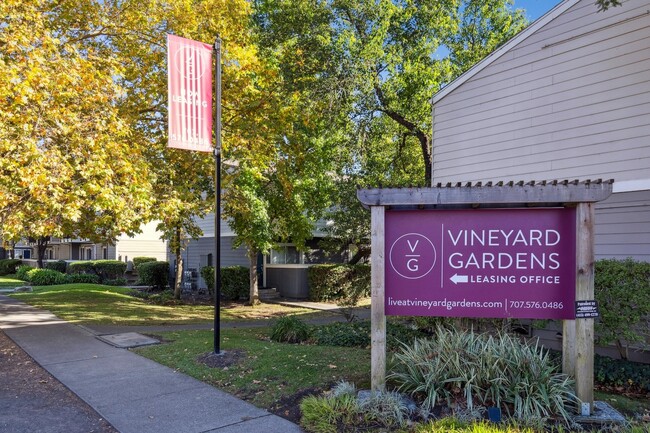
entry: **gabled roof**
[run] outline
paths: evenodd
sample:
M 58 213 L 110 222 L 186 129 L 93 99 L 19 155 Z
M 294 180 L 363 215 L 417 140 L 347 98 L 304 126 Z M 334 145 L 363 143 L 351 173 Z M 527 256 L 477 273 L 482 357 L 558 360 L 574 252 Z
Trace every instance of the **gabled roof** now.
M 449 84 L 441 89 L 431 99 L 433 105 L 488 66 L 532 35 L 547 24 L 580 1 L 581 0 L 564 0 L 544 15 L 535 21 L 508 41 Z

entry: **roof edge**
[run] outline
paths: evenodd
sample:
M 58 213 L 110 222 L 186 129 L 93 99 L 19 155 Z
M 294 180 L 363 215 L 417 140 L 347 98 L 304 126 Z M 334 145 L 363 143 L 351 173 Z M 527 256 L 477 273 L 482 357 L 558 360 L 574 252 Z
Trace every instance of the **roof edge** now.
M 521 43 L 538 30 L 567 10 L 581 0 L 564 0 L 544 15 L 536 20 L 527 27 L 469 69 L 457 78 L 434 94 L 430 101 L 434 105 L 454 90 L 495 61 L 505 54 L 511 49 Z

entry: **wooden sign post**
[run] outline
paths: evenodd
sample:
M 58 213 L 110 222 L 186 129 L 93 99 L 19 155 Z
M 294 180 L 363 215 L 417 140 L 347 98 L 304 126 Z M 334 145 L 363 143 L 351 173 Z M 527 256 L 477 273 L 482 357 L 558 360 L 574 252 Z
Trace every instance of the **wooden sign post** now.
M 411 227 L 423 226 L 429 229 L 408 231 L 396 240 L 392 234 L 390 250 L 391 282 L 394 277 L 393 271 L 405 278 L 403 285 L 419 296 L 405 299 L 388 298 L 390 315 L 398 308 L 435 307 L 438 301 L 424 298 L 433 291 L 428 273 L 435 267 L 439 272 L 439 284 L 479 284 L 492 284 L 496 298 L 486 304 L 485 299 L 459 301 L 444 299 L 447 307 L 451 301 L 463 308 L 469 303 L 472 316 L 450 316 L 449 307 L 442 313 L 434 308 L 433 313 L 416 315 L 443 315 L 453 317 L 492 317 L 569 318 L 563 322 L 563 371 L 576 379 L 576 396 L 583 402 L 582 415 L 589 415 L 593 404 L 594 318 L 575 318 L 575 306 L 551 299 L 516 301 L 504 297 L 505 289 L 498 281 L 507 281 L 511 287 L 536 287 L 533 283 L 548 284 L 562 280 L 565 284 L 575 276 L 575 296 L 570 300 L 589 301 L 594 300 L 594 203 L 611 196 L 613 181 L 582 182 L 530 182 L 465 185 L 457 184 L 430 188 L 370 189 L 358 190 L 357 195 L 362 204 L 371 209 L 371 342 L 371 385 L 373 392 L 385 389 L 386 369 L 386 307 L 387 259 L 386 208 L 391 209 L 389 221 L 410 221 Z M 480 214 L 493 220 L 495 229 L 460 230 L 447 242 L 443 224 L 440 237 L 433 233 L 431 219 L 421 212 L 394 217 L 393 210 L 467 210 L 500 208 L 499 215 L 526 217 L 535 221 L 514 221 L 514 227 L 525 227 L 519 230 L 523 246 L 513 246 L 515 237 L 494 214 Z M 472 239 L 487 233 L 490 250 L 479 250 L 484 264 L 489 263 L 492 275 L 470 275 L 466 265 L 461 276 L 442 266 L 463 269 L 460 265 L 451 263 L 450 257 L 475 257 L 469 245 L 459 246 L 463 231 L 466 237 L 471 230 Z M 530 208 L 575 208 L 576 228 L 551 228 L 552 220 L 574 214 L 554 210 L 521 212 Z M 560 257 L 566 253 L 566 244 L 559 245 L 560 237 L 575 233 L 575 256 L 565 260 L 562 272 L 555 275 L 552 271 L 561 268 Z M 393 262 L 394 249 L 401 249 L 400 256 L 407 257 L 412 275 L 402 275 L 406 270 Z M 492 266 L 497 257 L 509 261 L 510 275 L 499 274 L 503 266 Z M 442 220 L 452 226 L 466 214 L 448 213 Z M 500 315 L 489 316 L 491 307 L 498 305 Z M 452 245 L 459 249 L 451 255 L 444 248 Z M 427 266 L 419 270 L 418 266 L 426 256 Z M 485 224 L 483 217 L 472 224 Z M 530 257 L 529 268 L 526 267 L 525 257 Z M 524 273 L 521 269 L 533 270 L 537 273 Z M 418 246 L 426 245 L 426 250 L 418 251 Z M 478 259 L 466 262 L 478 265 Z M 565 268 L 568 262 L 575 271 Z M 516 266 L 512 265 L 512 257 L 516 257 Z M 485 240 L 476 242 L 485 247 Z M 528 241 L 522 233 L 529 233 Z M 536 224 L 545 224 L 541 230 Z M 487 291 L 479 290 L 484 297 Z

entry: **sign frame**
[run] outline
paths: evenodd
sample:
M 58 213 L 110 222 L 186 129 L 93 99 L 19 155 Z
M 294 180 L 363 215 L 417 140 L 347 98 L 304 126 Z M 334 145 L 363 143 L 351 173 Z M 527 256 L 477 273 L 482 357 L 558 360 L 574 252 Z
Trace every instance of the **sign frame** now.
M 439 209 L 537 207 L 576 207 L 576 301 L 592 300 L 594 296 L 594 203 L 607 199 L 612 194 L 613 180 L 603 181 L 599 179 L 595 181 L 587 180 L 583 181 L 503 182 L 472 185 L 470 181 L 464 186 L 460 183 L 435 186 L 428 188 L 359 189 L 356 196 L 364 206 L 371 209 L 371 387 L 373 391 L 385 390 L 386 374 L 385 261 L 385 208 L 410 209 Z M 576 396 L 593 408 L 593 381 L 594 319 L 573 320 L 563 320 L 563 372 L 576 378 Z

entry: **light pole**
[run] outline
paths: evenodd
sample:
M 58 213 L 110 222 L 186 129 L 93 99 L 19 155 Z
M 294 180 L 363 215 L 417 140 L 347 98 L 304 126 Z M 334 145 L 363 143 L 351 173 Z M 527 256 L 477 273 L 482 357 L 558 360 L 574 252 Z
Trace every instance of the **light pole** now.
M 214 244 L 215 252 L 215 293 L 214 332 L 214 354 L 220 354 L 220 308 L 221 286 L 221 252 L 220 243 L 221 229 L 220 225 L 221 217 L 221 115 L 221 39 L 218 34 L 214 46 L 214 52 L 216 56 L 215 75 L 216 73 L 215 88 L 216 99 L 215 128 L 216 142 L 214 150 L 215 160 L 215 238 Z

